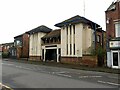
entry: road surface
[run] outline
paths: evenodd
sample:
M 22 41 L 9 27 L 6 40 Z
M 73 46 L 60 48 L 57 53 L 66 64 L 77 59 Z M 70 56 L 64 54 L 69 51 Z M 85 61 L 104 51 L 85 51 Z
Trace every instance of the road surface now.
M 8 60 L 3 60 L 1 64 L 2 64 L 2 83 L 10 87 L 15 88 L 118 88 L 119 84 L 120 85 L 118 82 L 118 76 L 117 74 L 113 74 L 100 72 L 88 71 L 80 70 L 70 69 L 58 67 L 54 67 L 42 65 L 36 65 L 23 63 L 15 62 Z

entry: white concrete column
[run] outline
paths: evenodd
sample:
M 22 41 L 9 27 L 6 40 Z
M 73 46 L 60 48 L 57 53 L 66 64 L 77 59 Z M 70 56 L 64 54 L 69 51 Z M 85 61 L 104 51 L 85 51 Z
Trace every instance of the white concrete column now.
M 44 49 L 44 57 L 43 61 L 45 62 L 45 59 L 46 49 Z
M 57 48 L 57 62 L 59 62 L 59 48 Z
M 72 57 L 74 54 L 74 35 L 73 24 L 71 27 L 72 32 L 71 30 L 72 34 L 71 35 L 71 42 L 72 48 L 71 46 L 72 50 Z
M 68 26 L 68 55 L 70 55 L 70 26 Z

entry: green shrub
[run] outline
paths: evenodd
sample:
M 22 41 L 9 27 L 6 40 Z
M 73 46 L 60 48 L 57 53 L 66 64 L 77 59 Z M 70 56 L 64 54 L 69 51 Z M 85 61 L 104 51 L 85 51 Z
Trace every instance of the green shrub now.
M 8 58 L 9 57 L 9 53 L 7 52 L 2 52 L 2 58 Z

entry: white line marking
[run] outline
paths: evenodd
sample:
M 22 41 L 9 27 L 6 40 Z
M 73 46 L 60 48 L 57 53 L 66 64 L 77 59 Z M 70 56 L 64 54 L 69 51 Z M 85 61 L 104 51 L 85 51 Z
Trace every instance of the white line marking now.
M 119 86 L 120 84 L 110 82 L 99 81 L 97 82 L 107 84 Z
M 108 76 L 109 78 L 118 79 L 118 75 L 117 77 Z
M 59 74 L 66 73 L 70 73 L 65 71 L 61 71 L 59 72 L 53 72 Z
M 6 65 L 10 65 L 8 66 L 15 65 L 13 64 L 1 63 L 1 64 Z
M 58 75 L 68 77 L 72 77 L 70 75 L 62 74 L 56 74 Z
M 101 76 L 79 76 L 79 78 L 99 78 L 103 76 Z

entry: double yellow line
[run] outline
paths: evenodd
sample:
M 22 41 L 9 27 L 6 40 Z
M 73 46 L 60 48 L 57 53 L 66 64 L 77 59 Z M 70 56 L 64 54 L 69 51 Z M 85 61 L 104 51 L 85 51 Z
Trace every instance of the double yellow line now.
M 5 89 L 9 90 L 13 90 L 13 89 L 7 86 L 2 84 L 1 82 L 0 84 L 0 90 L 5 90 L 3 89 L 7 90 Z

